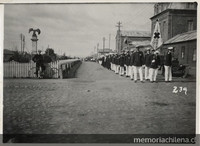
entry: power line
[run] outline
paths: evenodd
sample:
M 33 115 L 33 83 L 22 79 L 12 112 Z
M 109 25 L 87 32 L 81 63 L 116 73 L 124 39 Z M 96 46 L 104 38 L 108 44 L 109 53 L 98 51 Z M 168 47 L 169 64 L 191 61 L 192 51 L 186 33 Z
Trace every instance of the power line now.
M 130 19 L 136 16 L 141 13 L 141 8 L 138 12 L 137 10 L 137 13 L 136 13 L 130 17 L 129 17 L 127 21 L 124 21 L 124 23 L 126 23 L 130 21 Z M 143 9 L 145 9 L 150 5 L 148 5 Z
M 148 8 L 144 10 L 143 10 L 137 15 L 133 17 L 131 17 L 133 18 L 128 21 L 123 24 L 126 24 L 134 20 L 138 20 L 136 19 L 141 18 L 142 15 L 149 11 L 152 7 L 153 6 L 148 6 Z

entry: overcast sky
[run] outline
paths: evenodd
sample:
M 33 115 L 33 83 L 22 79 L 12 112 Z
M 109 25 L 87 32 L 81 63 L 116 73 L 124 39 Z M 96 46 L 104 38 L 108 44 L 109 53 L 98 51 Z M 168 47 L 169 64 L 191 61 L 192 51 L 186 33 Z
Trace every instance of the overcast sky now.
M 115 48 L 115 38 L 117 30 L 117 22 L 122 22 L 122 30 L 136 30 L 151 31 L 151 22 L 149 18 L 153 16 L 154 8 L 153 10 L 154 4 L 152 3 L 121 3 L 119 4 L 15 4 L 5 5 L 4 10 L 5 10 L 4 25 L 4 48 L 8 49 L 13 50 L 17 47 L 18 50 L 21 50 L 20 39 L 20 34 L 25 35 L 26 40 L 26 44 L 25 51 L 31 52 L 32 48 L 32 44 L 30 39 L 33 33 L 28 33 L 29 28 L 38 28 L 41 30 L 41 34 L 38 37 L 38 49 L 43 49 L 44 52 L 47 47 L 53 48 L 57 54 L 65 53 L 72 56 L 84 57 L 90 55 L 93 50 L 94 52 L 94 48 L 99 42 L 99 48 L 103 48 L 103 37 L 107 38 L 105 46 L 107 49 L 109 46 L 109 34 L 111 34 L 111 40 L 110 44 L 113 51 Z

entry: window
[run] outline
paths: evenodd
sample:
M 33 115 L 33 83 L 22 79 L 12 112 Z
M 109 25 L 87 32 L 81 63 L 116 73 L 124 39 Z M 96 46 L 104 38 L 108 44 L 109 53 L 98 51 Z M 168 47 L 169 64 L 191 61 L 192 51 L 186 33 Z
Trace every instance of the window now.
M 162 31 L 164 35 L 165 27 L 166 27 L 165 24 L 166 26 L 166 21 L 163 21 L 163 24 Z
M 182 46 L 181 51 L 181 58 L 184 59 L 185 55 L 185 46 Z
M 155 5 L 154 8 L 154 15 L 158 14 L 157 13 L 157 5 Z
M 193 51 L 193 61 L 196 61 L 196 47 Z
M 161 13 L 163 10 L 163 4 L 160 4 L 161 8 Z
M 193 9 L 194 7 L 194 3 L 187 3 L 186 6 L 187 9 Z
M 192 31 L 193 29 L 193 21 L 192 20 L 188 20 L 188 31 Z

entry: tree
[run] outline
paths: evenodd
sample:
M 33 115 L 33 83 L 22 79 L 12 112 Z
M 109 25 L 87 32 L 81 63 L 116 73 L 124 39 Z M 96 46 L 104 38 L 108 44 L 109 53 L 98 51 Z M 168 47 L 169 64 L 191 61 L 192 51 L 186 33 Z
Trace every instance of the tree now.
M 55 52 L 54 54 L 54 49 L 50 48 L 47 48 L 45 52 L 45 54 L 51 57 L 52 61 L 55 61 L 57 57 L 56 56 Z
M 48 63 L 52 62 L 52 58 L 48 55 L 47 54 L 43 54 L 44 63 Z

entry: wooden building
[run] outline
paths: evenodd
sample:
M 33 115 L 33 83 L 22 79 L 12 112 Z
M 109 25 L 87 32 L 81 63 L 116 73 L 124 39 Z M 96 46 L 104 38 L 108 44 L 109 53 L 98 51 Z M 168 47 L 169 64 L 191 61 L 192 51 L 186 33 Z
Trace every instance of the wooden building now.
M 118 31 L 116 37 L 116 51 L 117 53 L 121 53 L 123 49 L 124 50 L 130 50 L 130 48 L 134 48 L 134 45 L 138 44 L 142 45 L 144 42 L 146 46 L 147 41 L 149 45 L 151 38 L 151 33 L 148 31 L 127 31 L 121 30 L 123 31 Z
M 183 64 L 188 64 L 190 66 L 194 67 L 196 66 L 197 56 L 197 32 L 195 29 L 194 31 L 190 31 L 185 33 L 179 34 L 177 35 L 165 42 L 163 46 L 160 51 L 161 51 L 161 54 L 166 54 L 168 46 L 169 47 L 173 47 L 173 58 L 178 58 L 179 62 Z

